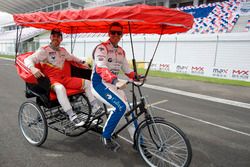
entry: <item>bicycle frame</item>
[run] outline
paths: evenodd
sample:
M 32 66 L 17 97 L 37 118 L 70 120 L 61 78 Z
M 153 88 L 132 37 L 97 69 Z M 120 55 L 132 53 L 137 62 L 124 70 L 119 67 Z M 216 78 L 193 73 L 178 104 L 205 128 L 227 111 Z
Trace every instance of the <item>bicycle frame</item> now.
M 123 127 L 118 128 L 113 134 L 114 137 L 117 137 L 120 132 L 122 131 L 129 125 L 133 122 L 137 120 L 143 113 L 145 116 L 145 120 L 146 120 L 152 117 L 148 113 L 147 108 L 145 100 L 145 97 L 142 96 L 142 93 L 140 87 L 144 84 L 144 80 L 143 83 L 139 85 L 137 85 L 133 82 L 131 82 L 132 84 L 132 108 L 128 111 L 124 115 L 127 122 L 126 123 L 121 126 Z M 137 103 L 137 99 L 135 93 L 135 87 L 137 87 L 140 97 L 140 101 L 141 102 Z M 132 113 L 133 114 L 134 112 L 134 115 L 130 120 L 129 117 Z M 139 113 L 138 111 L 139 108 Z

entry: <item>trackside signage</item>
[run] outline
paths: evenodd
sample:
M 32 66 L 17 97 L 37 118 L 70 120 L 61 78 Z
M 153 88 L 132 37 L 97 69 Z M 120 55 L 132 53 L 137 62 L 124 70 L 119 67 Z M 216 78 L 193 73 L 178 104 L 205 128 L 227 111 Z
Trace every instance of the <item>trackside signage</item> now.
M 246 69 L 242 68 L 243 69 L 235 68 L 230 68 L 214 67 L 198 65 L 193 65 L 173 64 L 166 64 L 158 62 L 156 62 L 152 64 L 150 69 L 152 70 L 156 70 L 166 72 L 170 72 L 187 74 L 194 75 L 210 77 L 226 79 L 241 80 L 250 82 L 250 76 L 249 78 L 250 73 L 250 69 Z
M 249 70 L 243 70 L 237 69 L 233 69 L 232 74 L 232 78 L 237 79 L 248 80 L 249 78 Z
M 200 75 L 204 75 L 205 67 L 199 66 L 192 66 L 191 69 L 191 74 L 195 74 L 194 75 L 196 74 Z
M 160 71 L 164 71 L 169 72 L 170 70 L 170 64 L 159 64 L 159 69 Z
M 177 65 L 176 68 L 176 72 L 181 73 L 188 73 L 189 67 L 190 66 L 181 65 Z
M 212 76 L 220 78 L 228 78 L 229 69 L 228 71 L 228 69 L 220 68 L 213 68 L 213 71 Z

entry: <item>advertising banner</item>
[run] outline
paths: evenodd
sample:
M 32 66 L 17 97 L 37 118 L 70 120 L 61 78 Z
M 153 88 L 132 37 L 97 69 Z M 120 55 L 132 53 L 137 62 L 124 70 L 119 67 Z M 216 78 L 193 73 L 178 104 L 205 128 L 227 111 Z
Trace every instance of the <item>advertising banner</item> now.
M 227 68 L 212 66 L 191 65 L 175 64 L 170 64 L 164 63 L 156 62 L 152 64 L 150 70 L 160 71 L 165 72 L 170 72 L 186 74 L 202 76 L 207 77 L 211 77 L 215 78 L 226 79 L 239 80 L 246 81 L 250 82 L 250 69 L 240 68 Z

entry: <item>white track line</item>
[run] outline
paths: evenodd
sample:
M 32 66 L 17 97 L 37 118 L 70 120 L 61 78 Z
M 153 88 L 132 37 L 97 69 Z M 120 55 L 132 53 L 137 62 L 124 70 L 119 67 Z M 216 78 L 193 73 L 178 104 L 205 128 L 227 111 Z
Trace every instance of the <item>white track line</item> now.
M 231 105 L 244 108 L 250 109 L 250 105 L 249 103 L 245 103 L 231 100 L 224 99 L 210 96 L 198 94 L 185 91 L 174 89 L 163 87 L 153 85 L 145 84 L 144 87 L 160 91 L 162 91 L 177 94 L 187 96 L 201 99 L 211 101 L 225 104 L 230 105 Z
M 172 114 L 173 114 L 187 118 L 200 122 L 213 126 L 223 129 L 233 132 L 244 135 L 250 137 L 250 134 L 245 132 L 240 131 L 233 129 L 220 125 L 216 124 L 206 121 L 205 121 L 201 119 L 196 118 L 182 114 L 169 110 L 162 108 L 154 106 L 152 106 L 153 108 L 164 111 L 168 112 Z

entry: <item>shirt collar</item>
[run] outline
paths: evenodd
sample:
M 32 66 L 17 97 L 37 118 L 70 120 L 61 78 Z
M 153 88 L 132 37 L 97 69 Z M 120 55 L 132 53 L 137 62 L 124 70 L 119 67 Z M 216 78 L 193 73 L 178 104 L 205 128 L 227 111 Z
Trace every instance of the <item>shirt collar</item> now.
M 55 51 L 60 51 L 60 46 L 57 47 L 53 46 L 50 42 L 50 45 L 49 45 L 51 49 L 53 49 Z

